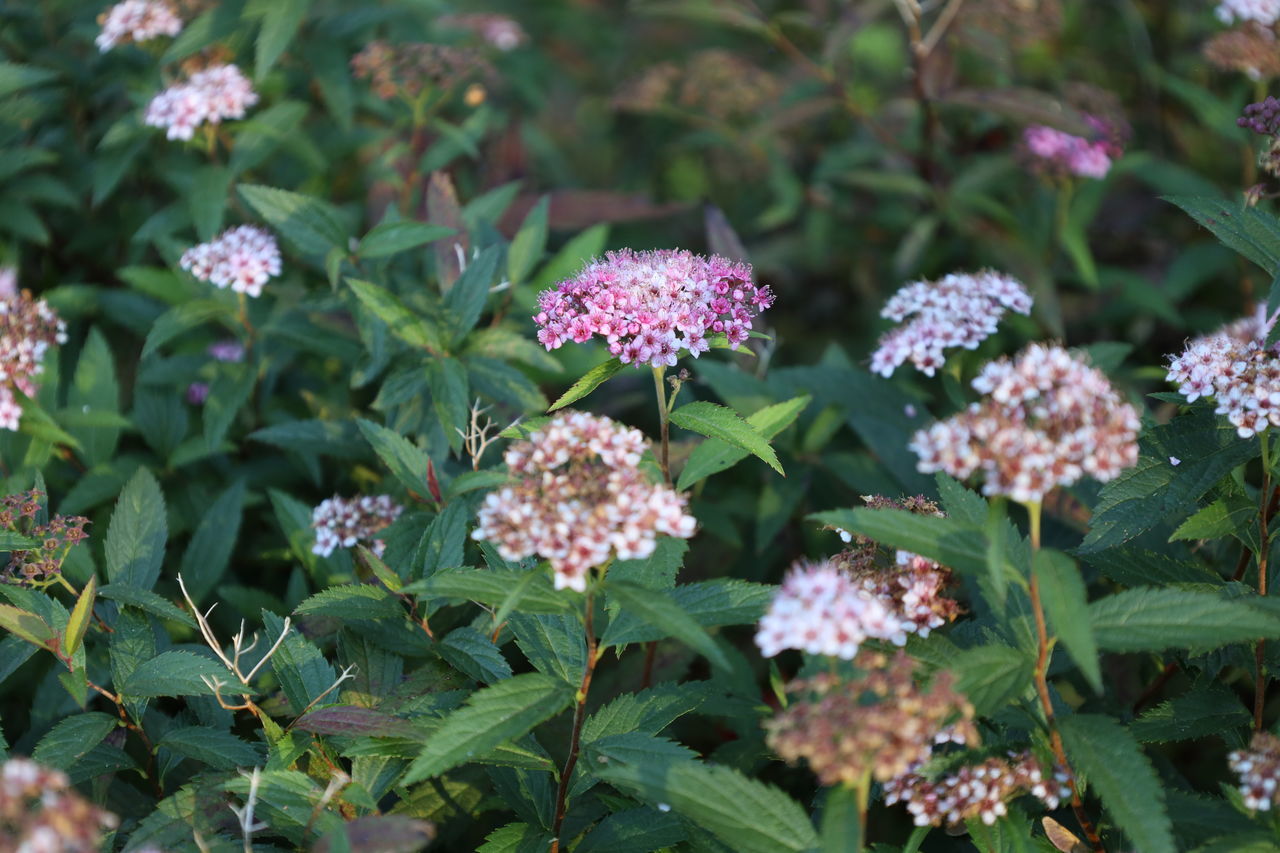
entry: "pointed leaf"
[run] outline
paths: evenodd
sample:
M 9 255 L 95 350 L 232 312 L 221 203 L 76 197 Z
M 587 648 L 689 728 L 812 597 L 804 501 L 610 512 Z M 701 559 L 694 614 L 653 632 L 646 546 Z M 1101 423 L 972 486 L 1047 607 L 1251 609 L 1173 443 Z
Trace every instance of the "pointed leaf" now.
M 91 577 L 84 587 L 70 615 L 64 635 L 63 650 L 68 655 L 73 655 L 81 645 L 91 619 L 97 591 L 96 575 Z
M 671 413 L 670 421 L 678 426 L 727 443 L 745 450 L 759 458 L 780 474 L 785 474 L 772 447 L 760 432 L 731 409 L 704 401 L 696 401 L 682 406 Z
M 163 495 L 155 478 L 145 467 L 140 467 L 125 486 L 118 499 L 110 520 L 106 536 L 105 550 L 107 579 L 112 582 L 122 582 L 141 589 L 150 590 L 158 579 L 164 556 L 167 537 L 166 507 Z
M 1037 552 L 1034 559 L 1033 570 L 1039 582 L 1041 597 L 1051 629 L 1063 642 L 1071 656 L 1096 692 L 1101 693 L 1102 687 L 1097 645 L 1094 638 L 1090 623 L 1086 588 L 1076 563 L 1060 551 L 1045 549 Z
M 590 370 L 571 386 L 547 411 L 552 412 L 565 407 L 585 397 L 610 378 L 623 370 L 625 365 L 615 357 Z
M 637 616 L 664 634 L 680 640 L 706 657 L 714 665 L 727 670 L 731 668 L 727 658 L 704 628 L 672 599 L 667 591 L 650 589 L 639 585 L 621 581 L 606 581 L 606 588 L 610 597 L 617 600 L 625 611 Z M 607 629 L 601 645 L 611 645 L 610 633 Z

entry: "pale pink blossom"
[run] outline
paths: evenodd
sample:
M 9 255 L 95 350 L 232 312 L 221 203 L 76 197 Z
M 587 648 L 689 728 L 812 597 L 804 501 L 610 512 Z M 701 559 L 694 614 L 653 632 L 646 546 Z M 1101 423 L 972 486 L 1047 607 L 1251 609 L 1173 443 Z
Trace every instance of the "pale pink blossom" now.
M 99 19 L 102 29 L 95 41 L 101 52 L 106 52 L 118 44 L 131 42 L 139 43 L 163 36 L 176 36 L 184 25 L 171 5 L 163 0 L 124 0 L 110 8 Z
M 184 83 L 176 84 L 156 95 L 148 105 L 144 119 L 146 125 L 166 128 L 167 139 L 190 140 L 202 124 L 216 125 L 227 119 L 243 118 L 248 108 L 257 103 L 258 97 L 250 82 L 234 64 L 211 66 L 195 73 Z
M 244 362 L 246 353 L 244 345 L 237 340 L 229 339 L 216 342 L 207 348 L 207 354 L 219 362 L 232 363 Z
M 281 273 L 281 257 L 275 236 L 259 226 L 243 225 L 229 229 L 210 242 L 199 244 L 187 250 L 180 259 L 180 266 L 198 279 L 209 282 L 220 288 L 231 287 L 233 291 L 253 297 L 260 296 L 264 285 L 271 278 Z
M 1253 811 L 1269 811 L 1280 798 L 1278 786 L 1280 779 L 1280 739 L 1268 732 L 1259 732 L 1254 734 L 1249 748 L 1232 751 L 1228 757 L 1229 766 L 1240 778 L 1238 787 L 1242 796 L 1245 807 Z
M 867 639 L 880 639 L 899 645 L 905 644 L 908 627 L 900 620 L 888 601 L 865 589 L 847 573 L 829 561 L 813 564 L 799 564 L 790 570 L 758 626 L 755 641 L 764 657 L 771 657 L 786 649 L 797 649 L 811 654 L 853 659 Z
M 882 309 L 881 316 L 902 324 L 882 337 L 872 359 L 872 371 L 889 378 L 898 366 L 909 360 L 920 371 L 931 377 L 945 362 L 944 349 L 959 347 L 971 350 L 996 331 L 999 322 L 1008 310 L 1025 315 L 1031 311 L 1032 300 L 1022 284 L 1010 276 L 988 270 L 972 274 L 949 274 L 936 281 L 915 281 L 901 288 Z
M 1178 386 L 1178 390 L 1191 403 L 1203 397 L 1216 399 L 1216 413 L 1226 416 L 1241 437 L 1248 438 L 1273 426 L 1280 426 L 1280 346 L 1265 344 L 1271 325 L 1265 316 L 1265 306 L 1260 306 L 1259 312 L 1229 325 L 1214 333 L 1191 340 L 1182 354 L 1171 358 L 1167 379 Z
M 1096 116 L 1085 116 L 1085 121 L 1097 130 L 1097 139 L 1078 136 L 1043 125 L 1029 126 L 1024 131 L 1023 141 L 1027 149 L 1037 160 L 1039 165 L 1049 171 L 1096 179 L 1106 177 L 1114 160 L 1119 158 L 1122 151 L 1109 124 Z
M 615 557 L 622 559 L 642 559 L 653 554 L 658 533 L 685 539 L 693 535 L 697 521 L 685 512 L 686 499 L 669 488 L 651 483 L 638 466 L 648 443 L 640 432 L 604 417 L 566 411 L 530 434 L 528 440 L 512 444 L 504 456 L 511 478 L 507 484 L 487 496 L 478 513 L 478 525 L 471 537 L 493 542 L 504 559 L 519 560 L 536 554 L 549 561 L 555 573 L 555 587 L 585 591 L 588 572 Z
M 922 774 L 923 765 L 916 765 L 909 772 L 883 783 L 886 805 L 903 802 L 918 826 L 963 824 L 968 819 L 977 818 L 989 827 L 1006 814 L 1008 801 L 1024 794 L 1031 794 L 1052 811 L 1071 796 L 1066 774 L 1060 771 L 1048 777 L 1031 752 L 1009 753 L 1009 758 L 992 757 L 977 765 L 964 765 L 931 780 Z
M 313 553 L 326 557 L 339 547 L 349 548 L 362 543 L 380 557 L 385 549 L 385 543 L 376 536 L 400 516 L 404 508 L 385 495 L 376 496 L 361 496 L 348 499 L 336 495 L 313 508 L 312 525 L 316 532 L 316 542 L 312 549 Z
M 599 336 L 623 363 L 661 367 L 674 366 L 680 354 L 686 351 L 695 357 L 710 348 L 710 335 L 722 335 L 734 347 L 748 340 L 753 318 L 772 304 L 773 296 L 767 287 L 757 287 L 752 281 L 751 267 L 716 256 L 708 258 L 677 250 L 642 252 L 623 250 L 591 262 L 580 274 L 539 295 L 539 313 L 533 318 L 540 327 L 537 338 L 550 351 L 569 341 L 582 343 Z
M 1238 22 L 1255 22 L 1269 27 L 1275 25 L 1280 19 L 1280 0 L 1222 0 L 1217 7 L 1216 12 L 1218 18 L 1224 23 L 1229 25 Z
M 35 298 L 28 291 L 17 291 L 16 272 L 10 270 L 7 275 L 0 275 L 0 290 L 4 290 L 0 297 L 0 429 L 18 430 L 22 410 L 15 391 L 30 397 L 37 393 L 37 380 L 44 370 L 43 361 L 49 347 L 67 342 L 66 325 L 44 300 Z

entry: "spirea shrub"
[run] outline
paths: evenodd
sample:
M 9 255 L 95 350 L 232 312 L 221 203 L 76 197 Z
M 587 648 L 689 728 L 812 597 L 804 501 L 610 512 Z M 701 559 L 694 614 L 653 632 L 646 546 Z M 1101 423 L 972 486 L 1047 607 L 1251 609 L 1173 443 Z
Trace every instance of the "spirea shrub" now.
M 479 851 L 483 853 L 1071 853 L 1278 850 L 1280 607 L 1272 606 L 1280 485 L 1272 439 L 1280 419 L 1280 186 L 1277 3 L 1209 0 L 1067 3 L 1054 0 L 557 2 L 442 0 L 51 0 L 0 5 L 0 851 Z

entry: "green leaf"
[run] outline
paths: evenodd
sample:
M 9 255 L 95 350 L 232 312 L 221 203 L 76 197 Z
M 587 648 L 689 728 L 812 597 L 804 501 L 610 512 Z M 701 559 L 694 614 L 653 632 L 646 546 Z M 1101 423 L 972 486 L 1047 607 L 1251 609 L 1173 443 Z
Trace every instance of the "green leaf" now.
M 358 564 L 376 576 L 388 590 L 394 593 L 399 591 L 403 585 L 403 580 L 375 553 L 362 544 L 356 544 L 354 551 L 354 558 Z
M 420 731 L 409 721 L 375 709 L 348 705 L 318 708 L 298 718 L 294 726 L 305 731 L 325 735 L 360 735 L 378 737 L 415 737 Z
M 89 712 L 75 715 L 62 720 L 40 739 L 31 757 L 40 764 L 63 770 L 69 769 L 78 760 L 103 741 L 117 726 L 119 722 L 117 718 L 101 712 Z
M 452 666 L 479 682 L 490 684 L 512 677 L 511 667 L 490 638 L 472 626 L 462 626 L 451 631 L 436 647 L 442 658 Z
M 261 82 L 294 38 L 311 4 L 311 0 L 267 0 L 254 6 L 262 10 L 262 21 L 256 44 L 255 61 L 255 80 Z
M 530 572 L 515 570 L 460 567 L 441 569 L 426 579 L 406 585 L 401 592 L 412 595 L 426 595 L 430 597 L 467 600 L 495 608 L 503 605 L 514 588 L 521 583 Z M 534 569 L 535 578 L 526 589 L 520 600 L 520 611 L 527 613 L 557 613 L 571 608 L 571 598 L 554 589 L 544 570 Z
M 229 487 L 203 512 L 200 522 L 183 554 L 180 573 L 193 600 L 198 603 L 216 587 L 227 569 L 237 540 L 242 518 L 246 491 L 245 480 L 238 480 Z
M 733 410 L 704 401 L 695 401 L 682 406 L 671 413 L 670 420 L 676 425 L 740 448 L 759 458 L 780 474 L 785 475 L 774 451 L 760 431 L 743 419 Z
M 526 216 L 519 230 L 513 239 L 508 251 L 507 266 L 507 277 L 513 287 L 522 283 L 532 271 L 545 251 L 548 234 L 549 197 L 543 196 L 533 207 Z
M 618 602 L 625 611 L 641 619 L 667 636 L 676 638 L 705 656 L 713 665 L 727 670 L 731 668 L 729 661 L 704 628 L 672 599 L 671 594 L 664 590 L 656 590 L 623 581 L 606 579 L 606 588 L 609 596 Z M 612 642 L 608 628 L 601 642 L 604 646 L 616 644 Z
M 552 412 L 565 407 L 585 397 L 610 378 L 623 370 L 625 365 L 615 357 L 591 369 L 571 386 L 547 411 Z
M 339 616 L 345 619 L 398 619 L 404 617 L 404 608 L 385 588 L 368 584 L 351 584 L 328 588 L 305 599 L 294 611 L 296 615 L 326 615 Z
M 862 853 L 865 828 L 863 824 L 858 791 L 850 785 L 840 785 L 828 787 L 823 803 L 821 826 L 822 843 L 821 847 L 822 853 Z
M 513 613 L 508 618 L 508 623 L 525 658 L 539 671 L 556 678 L 575 688 L 580 684 L 586 665 L 587 651 L 581 622 L 576 613 L 546 614 L 529 614 Z
M 683 491 L 705 478 L 733 466 L 749 455 L 745 450 L 719 439 L 710 439 L 698 445 L 693 451 L 680 475 L 676 490 Z M 770 440 L 791 425 L 812 400 L 811 396 L 805 395 L 765 407 L 747 417 L 745 421 L 766 439 Z
M 358 419 L 357 423 L 361 432 L 382 461 L 396 478 L 409 490 L 415 494 L 424 495 L 428 493 L 426 480 L 428 464 L 428 458 L 425 452 L 394 431 L 365 419 Z
M 1052 632 L 1059 637 L 1095 692 L 1103 693 L 1097 646 L 1091 628 L 1086 588 L 1077 565 L 1066 555 L 1053 549 L 1042 549 L 1034 556 L 1033 571 L 1039 582 L 1041 598 Z
M 91 466 L 109 463 L 114 456 L 119 436 L 120 389 L 114 365 L 114 357 L 110 346 L 100 330 L 95 326 L 89 334 L 77 363 L 72 386 L 68 391 L 67 406 L 70 414 L 74 414 L 85 425 L 77 426 L 66 417 L 61 418 L 64 426 L 80 443 L 84 460 Z M 116 419 L 117 426 L 93 426 L 86 422 L 95 415 L 108 420 Z
M 412 346 L 423 348 L 436 355 L 444 349 L 441 331 L 425 318 L 413 312 L 396 296 L 389 291 L 372 283 L 347 277 L 346 281 L 362 304 L 387 325 L 392 333 Z
M 410 221 L 384 222 L 371 230 L 363 237 L 355 254 L 365 259 L 377 259 L 390 256 L 425 245 L 455 234 L 456 230 L 450 227 Z
M 1188 740 L 1212 736 L 1218 736 L 1248 725 L 1252 716 L 1232 690 L 1220 684 L 1211 683 L 1193 688 L 1190 692 L 1166 701 L 1146 712 L 1130 724 L 1129 731 L 1141 743 L 1158 743 Z
M 64 638 L 62 646 L 65 654 L 72 655 L 79 649 L 91 620 L 97 589 L 97 581 L 96 576 L 91 576 L 81 592 L 74 607 L 71 612 L 64 634 Z
M 947 667 L 956 675 L 955 689 L 968 698 L 978 716 L 986 716 L 1000 709 L 1011 699 L 1026 690 L 1033 676 L 1034 661 L 1029 655 L 1017 649 L 999 644 L 991 644 L 963 650 L 948 661 Z
M 609 752 L 601 749 L 600 760 L 591 766 L 592 772 L 613 786 L 655 807 L 666 806 L 689 819 L 692 823 L 713 833 L 736 853 L 773 853 L 811 851 L 819 848 L 819 839 L 804 809 L 779 789 L 747 777 L 731 768 L 706 764 L 692 760 L 672 760 L 666 755 L 647 755 L 636 750 Z
M 433 409 L 452 450 L 456 453 L 462 448 L 463 434 L 469 429 L 470 409 L 469 388 L 466 367 L 456 358 L 441 357 L 431 359 L 426 363 L 426 368 Z
M 203 417 L 204 437 L 207 449 L 212 453 L 220 448 L 235 417 L 251 398 L 257 379 L 257 371 L 254 365 L 245 363 L 220 365 L 220 370 L 211 384 L 208 396 L 203 406 Z
M 1091 789 L 1096 791 L 1112 818 L 1127 835 L 1134 846 L 1143 853 L 1160 853 L 1177 849 L 1165 805 L 1164 788 L 1142 750 L 1129 733 L 1114 718 L 1093 714 L 1076 714 L 1061 720 L 1059 725 L 1068 758 L 1076 772 L 1085 776 Z
M 204 166 L 194 171 L 187 202 L 190 215 L 200 241 L 210 241 L 222 227 L 232 175 L 228 168 L 217 166 Z
M 988 520 L 988 502 L 978 494 L 968 489 L 955 479 L 943 473 L 938 473 L 935 478 L 943 508 L 947 515 L 972 526 L 985 526 Z
M 1241 439 L 1228 421 L 1214 414 L 1211 408 L 1202 407 L 1191 413 L 1179 416 L 1165 425 L 1146 430 L 1139 439 L 1140 456 L 1137 464 L 1103 487 L 1095 507 L 1090 529 L 1080 549 L 1081 554 L 1100 551 L 1123 543 L 1165 521 L 1177 521 L 1194 508 L 1198 500 L 1234 468 L 1260 455 L 1258 438 Z
M 342 214 L 329 203 L 316 198 L 276 188 L 258 185 L 242 185 L 238 188 L 241 195 L 251 208 L 304 253 L 322 257 L 333 247 L 346 248 L 348 233 Z
M 986 552 L 987 588 L 997 610 L 1003 611 L 1007 595 L 1007 585 L 1009 574 L 1006 570 L 1007 538 L 1008 526 L 1006 512 L 1007 504 L 1003 499 L 993 500 L 988 506 L 984 526 L 987 543 Z
M 259 766 L 263 760 L 259 749 L 228 731 L 208 726 L 184 726 L 170 729 L 156 742 L 156 746 L 166 748 L 177 754 L 194 760 L 215 770 L 229 770 Z
M 1202 196 L 1165 196 L 1164 200 L 1171 202 L 1184 210 L 1198 223 L 1209 230 L 1224 244 L 1255 263 L 1273 277 L 1280 273 L 1280 222 L 1272 215 L 1255 207 L 1246 207 L 1238 202 Z
M 1280 637 L 1280 618 L 1245 603 L 1248 599 L 1226 599 L 1216 592 L 1144 587 L 1127 590 L 1099 600 L 1089 605 L 1089 616 L 1099 649 L 1120 652 L 1158 651 L 1170 648 L 1181 648 L 1205 651 L 1231 644 Z
M 54 71 L 35 66 L 8 62 L 0 62 L 0 97 L 5 97 L 21 90 L 42 85 L 56 79 L 57 75 Z
M 462 708 L 450 714 L 436 731 L 428 737 L 419 755 L 410 766 L 401 783 L 409 784 L 437 776 L 496 747 L 505 741 L 524 735 L 537 725 L 567 708 L 573 701 L 574 689 L 561 681 L 539 673 L 525 673 L 476 691 Z
M 809 517 L 822 523 L 865 536 L 885 546 L 901 549 L 932 559 L 961 573 L 980 578 L 988 572 L 987 542 L 982 532 L 965 525 L 956 519 L 916 514 L 906 510 L 888 509 L 855 508 L 850 510 L 836 510 L 813 514 Z M 1006 554 L 1006 573 L 1019 574 L 1017 568 L 1010 565 Z
M 183 696 L 212 695 L 212 691 L 201 677 L 215 678 L 229 685 L 224 692 L 230 694 L 242 689 L 232 674 L 220 663 L 211 658 L 185 651 L 171 649 L 141 663 L 124 679 L 124 683 L 117 686 L 121 695 L 130 698 L 144 698 L 164 696 Z
M 1170 541 L 1210 539 L 1222 538 L 1236 533 L 1249 526 L 1258 513 L 1258 506 L 1240 494 L 1232 494 L 1218 499 L 1196 512 L 1180 525 L 1170 537 Z
M 293 713 L 300 713 L 318 699 L 336 682 L 337 674 L 332 666 L 316 646 L 296 631 L 290 630 L 270 660 L 270 664 L 288 701 Z M 268 643 L 285 632 L 283 620 L 275 614 L 263 609 L 262 614 L 264 632 Z
M 40 616 L 7 604 L 0 604 L 0 628 L 40 648 L 50 648 L 50 641 L 57 637 L 56 633 Z
M 676 719 L 697 709 L 713 695 L 704 682 L 686 682 L 679 684 L 669 684 L 643 690 L 637 693 L 624 693 L 588 717 L 582 731 L 582 743 L 589 743 L 600 738 L 621 734 L 636 733 L 656 736 Z
M 140 358 L 145 359 L 166 343 L 182 335 L 191 329 L 215 319 L 234 320 L 234 309 L 223 301 L 209 300 L 195 300 L 173 307 L 156 319 L 148 333 Z
M 492 246 L 470 261 L 464 272 L 446 294 L 444 305 L 451 319 L 452 339 L 455 344 L 461 341 L 474 328 L 482 313 L 489 295 L 490 287 L 496 274 L 501 253 L 501 246 Z
M 164 497 L 154 476 L 144 467 L 140 467 L 121 492 L 110 520 L 105 542 L 106 572 L 109 581 L 123 583 L 149 591 L 158 579 L 164 556 L 167 536 L 166 507 Z
M 197 627 L 195 621 L 186 611 L 154 592 L 137 588 L 124 583 L 107 584 L 98 591 L 98 595 L 106 599 L 115 601 L 123 605 L 133 607 L 161 618 L 177 622 L 193 629 Z
M 774 586 L 732 579 L 719 579 L 678 586 L 667 593 L 678 608 L 704 628 L 741 624 L 753 624 L 762 617 L 776 590 Z M 619 645 L 656 640 L 670 635 L 650 623 L 639 614 L 622 608 L 611 621 L 606 632 L 608 644 Z
M 673 847 L 686 839 L 687 834 L 677 816 L 651 808 L 636 808 L 612 813 L 599 822 L 574 849 L 574 853 L 646 853 Z

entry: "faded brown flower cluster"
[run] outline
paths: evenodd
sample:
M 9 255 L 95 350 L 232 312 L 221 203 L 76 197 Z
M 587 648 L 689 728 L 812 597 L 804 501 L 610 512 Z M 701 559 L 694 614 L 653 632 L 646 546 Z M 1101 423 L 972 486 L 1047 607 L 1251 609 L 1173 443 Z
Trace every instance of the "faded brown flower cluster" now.
M 614 108 L 637 112 L 652 112 L 668 106 L 712 117 L 721 121 L 752 116 L 768 104 L 775 102 L 781 90 L 780 82 L 773 74 L 754 65 L 728 50 L 711 49 L 696 53 L 683 67 L 672 62 L 659 63 L 647 69 L 639 76 L 626 83 L 614 100 Z
M 1207 61 L 1220 70 L 1242 73 L 1255 80 L 1280 76 L 1280 45 L 1273 30 L 1255 22 L 1249 22 L 1237 28 L 1216 34 L 1203 46 L 1202 53 Z
M 930 758 L 935 743 L 949 741 L 970 745 L 978 740 L 972 705 L 954 689 L 952 676 L 946 672 L 936 674 L 926 689 L 917 684 L 915 663 L 905 654 L 862 653 L 854 663 L 864 674 L 854 680 L 843 680 L 833 674 L 825 673 L 792 683 L 787 691 L 798 698 L 766 725 L 768 745 L 789 764 L 804 759 L 823 785 L 862 785 L 868 775 L 882 783 L 897 778 Z
M 63 772 L 44 767 L 28 759 L 16 758 L 6 761 L 0 769 L 0 851 L 46 851 L 64 853 L 91 853 L 100 849 L 103 832 L 114 828 L 118 825 L 115 815 L 97 808 L 77 794 L 70 786 L 69 778 Z
M 990 826 L 1007 813 L 1007 802 L 1029 792 L 1051 809 L 1057 808 L 1060 802 L 1070 796 L 1066 773 L 1057 772 L 1048 777 L 1038 761 L 1030 752 L 1010 753 L 1007 758 L 991 757 L 978 764 L 963 766 L 932 780 L 915 772 L 909 772 L 885 784 L 885 802 L 889 805 L 899 802 L 905 803 L 917 826 L 959 824 L 973 817 Z
M 86 538 L 85 527 L 89 522 L 85 517 L 57 515 L 44 524 L 36 524 L 35 520 L 41 510 L 44 493 L 36 488 L 24 493 L 0 498 L 0 529 L 20 534 L 38 542 L 38 546 L 28 550 L 12 551 L 8 565 L 0 579 L 8 582 L 34 586 L 43 586 L 55 581 L 71 548 Z
M 427 88 L 448 89 L 463 81 L 490 74 L 493 67 L 475 50 L 470 48 L 426 43 L 393 44 L 385 41 L 374 41 L 365 46 L 350 62 L 354 76 L 359 79 L 368 79 L 374 94 L 386 101 L 398 97 L 415 98 Z

